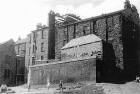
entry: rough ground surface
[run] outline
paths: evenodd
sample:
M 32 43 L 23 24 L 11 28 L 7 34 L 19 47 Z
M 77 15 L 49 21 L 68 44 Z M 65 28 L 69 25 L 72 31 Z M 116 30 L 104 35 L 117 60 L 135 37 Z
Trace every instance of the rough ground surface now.
M 140 94 L 140 83 L 133 82 L 129 82 L 124 84 L 119 84 L 103 83 L 96 83 L 96 84 L 93 82 L 89 82 L 85 84 L 65 84 L 66 89 L 64 89 L 64 93 L 63 94 L 136 94 Z M 17 93 L 7 93 L 9 94 L 62 94 L 62 93 L 59 92 L 61 91 L 56 89 L 58 89 L 58 85 L 53 85 L 49 90 L 44 86 L 40 86 L 36 87 L 38 86 L 31 88 L 28 92 L 27 85 L 22 85 L 20 86 L 14 87 L 10 87 L 12 90 L 16 92 Z

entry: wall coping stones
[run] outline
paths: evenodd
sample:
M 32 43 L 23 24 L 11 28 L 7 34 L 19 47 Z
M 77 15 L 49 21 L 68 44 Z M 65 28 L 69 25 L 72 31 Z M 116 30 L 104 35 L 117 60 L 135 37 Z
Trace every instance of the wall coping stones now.
M 52 65 L 56 64 L 67 63 L 77 61 L 85 60 L 92 59 L 96 59 L 96 57 L 91 57 L 93 58 L 90 57 L 86 57 L 88 58 L 80 59 L 75 59 L 64 61 L 58 61 L 54 62 L 50 63 L 52 62 L 44 64 L 40 64 L 29 66 L 29 68 L 31 68 L 43 66 Z

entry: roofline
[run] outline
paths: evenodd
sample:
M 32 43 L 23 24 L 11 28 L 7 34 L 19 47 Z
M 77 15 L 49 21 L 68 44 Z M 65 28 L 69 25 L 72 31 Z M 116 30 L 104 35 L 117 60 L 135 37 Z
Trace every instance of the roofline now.
M 29 66 L 29 68 L 33 68 L 38 67 L 52 65 L 59 64 L 68 63 L 76 61 L 79 61 L 91 59 L 95 59 L 95 57 L 88 57 L 86 58 L 82 59 L 84 58 L 80 59 L 76 59 L 68 60 L 59 61 L 55 61 L 51 63 L 39 64 L 37 64 Z
M 31 32 L 38 32 L 40 30 L 45 29 L 49 29 L 49 27 L 42 27 L 44 28 L 32 30 Z
M 15 45 L 24 44 L 26 44 L 26 42 L 22 42 L 18 43 L 15 43 Z
M 94 43 L 98 42 L 102 42 L 102 40 L 97 41 L 91 42 L 85 44 L 81 44 L 76 46 L 73 46 L 65 48 L 62 47 L 61 50 L 63 50 L 75 47 L 85 45 Z
M 114 12 L 113 12 L 105 14 L 104 14 L 97 16 L 92 17 L 84 19 L 81 20 L 73 23 L 65 24 L 67 25 L 61 25 L 57 27 L 63 27 L 71 25 L 76 24 L 87 21 L 94 19 L 93 20 L 97 19 L 95 20 L 103 18 L 107 16 L 110 16 L 115 15 L 120 13 L 120 14 L 125 10 L 123 9 L 122 9 Z

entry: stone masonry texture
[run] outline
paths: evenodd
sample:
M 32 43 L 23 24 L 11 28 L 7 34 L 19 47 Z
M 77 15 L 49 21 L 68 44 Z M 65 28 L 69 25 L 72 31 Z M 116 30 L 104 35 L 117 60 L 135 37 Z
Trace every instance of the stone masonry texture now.
M 60 80 L 63 80 L 67 82 L 71 81 L 84 80 L 91 80 L 89 79 L 95 80 L 95 77 L 96 79 L 98 74 L 102 79 L 106 80 L 110 79 L 111 80 L 121 78 L 135 78 L 139 71 L 140 64 L 139 59 L 140 59 L 139 54 L 140 53 L 139 38 L 140 33 L 139 32 L 140 28 L 139 23 L 139 15 L 136 8 L 133 6 L 128 6 L 121 10 L 106 14 L 102 14 L 102 15 L 85 19 L 76 22 L 70 23 L 63 23 L 59 24 L 59 25 L 54 22 L 54 17 L 55 13 L 51 12 L 52 16 L 53 15 L 50 21 L 49 26 L 50 29 L 48 34 L 48 48 L 49 50 L 48 55 L 49 59 L 54 59 L 54 53 L 55 55 L 55 59 L 62 63 L 54 62 L 49 63 L 51 64 L 41 65 L 30 66 L 31 72 L 31 84 L 35 85 L 38 84 L 46 84 L 47 79 L 48 79 L 52 82 L 50 83 L 57 82 Z M 103 53 L 102 58 L 98 60 L 92 59 L 85 60 L 69 61 L 70 62 L 61 61 L 61 48 L 72 39 L 87 35 L 89 35 L 90 34 L 94 34 L 101 38 L 102 39 L 103 47 L 102 49 Z M 89 72 L 90 69 L 92 69 L 92 72 Z M 90 68 L 88 66 L 91 64 Z M 49 40 L 53 40 L 52 42 Z M 33 38 L 32 41 L 34 41 Z M 34 54 L 31 55 L 34 56 Z M 57 64 L 52 64 L 55 63 Z
M 131 73 L 133 76 L 137 74 L 138 72 L 138 67 L 136 66 L 140 65 L 138 59 L 139 45 L 138 47 L 139 39 L 139 15 L 137 11 L 134 7 L 129 7 L 129 8 L 111 13 L 107 14 L 104 14 L 99 16 L 86 19 L 82 20 L 81 21 L 69 24 L 64 24 L 57 26 L 56 24 L 56 29 L 55 34 L 56 38 L 55 39 L 55 58 L 61 60 L 61 56 L 60 52 L 62 47 L 72 39 L 90 34 L 94 34 L 101 38 L 103 41 L 103 66 L 104 66 L 103 70 L 105 69 L 107 73 L 105 73 L 103 72 L 104 75 L 110 75 L 115 73 L 113 72 L 121 72 L 119 71 L 123 70 L 123 73 L 129 74 L 131 68 Z M 134 63 L 132 65 L 132 62 L 136 62 Z
M 94 59 L 89 59 L 85 60 L 74 61 L 66 62 L 58 62 L 60 63 L 56 62 L 55 64 L 50 64 L 46 65 L 48 64 L 41 66 L 31 67 L 31 85 L 47 84 L 47 80 L 50 79 L 48 80 L 52 83 L 51 84 L 55 83 L 59 83 L 60 80 L 63 80 L 63 82 L 69 82 L 84 81 L 89 80 L 87 81 L 91 80 L 89 81 L 95 81 L 96 79 L 96 60 Z

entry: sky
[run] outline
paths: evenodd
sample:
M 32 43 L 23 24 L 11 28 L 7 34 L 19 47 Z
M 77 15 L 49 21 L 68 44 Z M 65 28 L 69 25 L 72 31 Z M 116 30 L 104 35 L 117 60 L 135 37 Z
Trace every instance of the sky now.
M 41 23 L 47 25 L 48 23 L 48 14 L 50 10 L 52 10 L 61 14 L 62 15 L 68 13 L 73 13 L 81 17 L 82 18 L 87 18 L 103 14 L 123 9 L 124 3 L 125 0 L 0 0 L 0 43 L 8 40 L 12 38 L 15 42 L 19 37 L 24 38 L 26 38 L 27 34 L 36 29 L 36 25 L 39 23 Z M 136 6 L 140 14 L 140 0 L 130 0 L 130 2 Z

